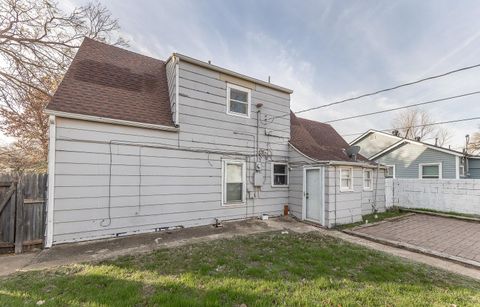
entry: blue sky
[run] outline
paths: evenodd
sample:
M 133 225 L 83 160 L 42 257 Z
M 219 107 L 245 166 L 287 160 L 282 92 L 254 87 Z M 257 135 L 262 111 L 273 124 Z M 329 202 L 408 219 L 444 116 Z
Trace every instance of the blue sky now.
M 294 1 L 209 1 L 205 0 L 187 1 L 154 1 L 117 1 L 101 1 L 119 20 L 122 27 L 122 35 L 128 39 L 132 50 L 162 59 L 166 58 L 175 51 L 264 80 L 271 76 L 272 82 L 294 90 L 291 107 L 295 111 L 383 88 L 464 66 L 480 63 L 480 3 L 476 1 Z M 302 114 L 306 118 L 322 121 L 454 95 L 480 90 L 480 68 L 443 79 L 369 98 Z M 431 105 L 427 108 L 435 121 L 480 116 L 480 95 Z M 366 131 L 370 128 L 380 129 L 389 128 L 394 112 L 380 115 L 337 123 L 333 126 L 342 134 Z M 455 147 L 463 145 L 465 134 L 477 131 L 480 121 L 445 126 L 454 134 L 449 144 Z M 66 8 L 85 3 L 81 0 L 71 0 L 63 3 Z

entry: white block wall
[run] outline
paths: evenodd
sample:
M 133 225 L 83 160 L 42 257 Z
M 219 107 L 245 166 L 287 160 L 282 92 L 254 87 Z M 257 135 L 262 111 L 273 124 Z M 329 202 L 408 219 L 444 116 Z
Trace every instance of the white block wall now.
M 415 209 L 428 209 L 449 212 L 454 212 L 470 214 L 480 214 L 480 179 L 453 179 L 449 180 L 441 179 L 386 179 L 386 195 L 387 207 L 397 206 Z

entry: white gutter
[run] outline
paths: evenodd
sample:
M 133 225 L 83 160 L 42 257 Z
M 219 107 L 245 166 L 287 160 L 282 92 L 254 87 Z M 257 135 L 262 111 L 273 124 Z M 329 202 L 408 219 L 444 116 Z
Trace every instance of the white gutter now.
M 381 168 L 386 169 L 386 166 L 379 164 L 375 164 L 375 165 L 363 162 L 355 162 L 343 161 L 323 160 L 317 160 L 310 157 L 306 155 L 291 144 L 289 142 L 289 144 L 293 149 L 306 158 L 307 158 L 318 164 L 335 165 L 356 166 L 366 167 L 371 168 L 377 168 L 377 167 Z
M 283 87 L 264 81 L 244 75 L 224 68 L 205 62 L 177 53 L 173 53 L 172 57 L 177 57 L 181 60 L 203 67 L 232 76 L 245 80 L 271 88 L 285 93 L 292 94 L 293 90 Z M 169 58 L 167 62 L 171 59 Z
M 55 166 L 56 144 L 56 124 L 54 115 L 49 115 L 49 140 L 48 163 L 48 192 L 47 215 L 47 219 L 46 238 L 45 247 L 50 248 L 53 243 L 53 229 L 54 225 L 53 220 L 54 216 L 55 178 Z
M 79 114 L 66 112 L 50 110 L 46 109 L 45 112 L 48 115 L 66 118 L 83 120 L 97 122 L 130 126 L 157 130 L 170 131 L 175 132 L 179 131 L 179 128 L 170 126 L 161 125 L 145 123 L 116 119 L 89 115 Z

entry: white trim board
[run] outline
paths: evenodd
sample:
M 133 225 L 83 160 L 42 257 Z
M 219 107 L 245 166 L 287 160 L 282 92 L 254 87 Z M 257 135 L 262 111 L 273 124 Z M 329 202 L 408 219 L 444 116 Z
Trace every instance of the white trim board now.
M 235 72 L 231 70 L 214 65 L 179 53 L 173 53 L 171 57 L 176 57 L 183 61 L 218 72 L 235 77 L 261 85 L 270 88 L 289 94 L 293 94 L 293 90 L 264 81 L 251 77 Z M 169 58 L 166 62 L 167 62 L 171 59 Z
M 50 248 L 53 244 L 53 229 L 54 225 L 53 221 L 54 217 L 54 208 L 55 186 L 55 167 L 56 145 L 56 119 L 54 115 L 49 115 L 49 137 L 48 160 L 48 192 L 47 215 L 47 222 L 45 247 Z
M 433 163 L 419 163 L 418 168 L 419 166 L 419 179 L 443 179 L 442 163 L 440 162 L 437 162 Z M 434 165 L 438 166 L 438 169 L 439 173 L 438 178 L 423 178 L 423 166 L 434 166 Z
M 426 147 L 430 149 L 449 154 L 462 157 L 465 156 L 461 153 L 458 153 L 450 150 L 438 147 L 424 143 L 415 141 L 414 140 L 404 139 L 400 139 L 400 141 L 395 143 L 376 154 L 368 158 L 371 160 L 375 160 L 391 151 L 405 143 Z
M 310 222 L 318 223 L 318 221 L 310 220 L 306 218 L 306 171 L 308 170 L 317 169 L 319 170 L 319 174 L 322 184 L 322 191 L 323 193 L 322 198 L 322 202 L 321 206 L 323 211 L 321 225 L 326 227 L 325 222 L 326 218 L 325 197 L 326 193 L 325 184 L 325 166 L 318 166 L 314 167 L 304 166 L 303 169 L 303 186 L 302 193 L 303 191 L 302 204 L 302 220 L 312 221 Z
M 371 129 L 369 129 L 369 130 L 358 137 L 349 143 L 349 145 L 353 145 L 357 143 L 369 135 L 373 133 L 379 133 L 386 136 L 397 139 L 401 139 L 401 137 L 395 136 L 391 134 L 382 132 L 377 130 Z
M 59 111 L 49 110 L 45 110 L 45 114 L 51 115 L 59 117 L 97 122 L 120 125 L 137 127 L 156 130 L 168 131 L 175 132 L 179 131 L 179 127 L 161 125 L 145 123 L 116 119 L 104 117 L 88 115 L 73 113 Z

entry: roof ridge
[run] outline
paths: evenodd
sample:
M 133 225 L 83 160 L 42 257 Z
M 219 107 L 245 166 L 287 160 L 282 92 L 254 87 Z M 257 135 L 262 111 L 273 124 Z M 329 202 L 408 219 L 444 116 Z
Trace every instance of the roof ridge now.
M 88 37 L 84 37 L 82 44 L 83 45 L 85 41 L 89 41 L 94 43 L 97 44 L 101 44 L 110 48 L 114 48 L 119 50 L 123 52 L 125 52 L 138 56 L 143 57 L 162 62 L 164 64 L 166 64 L 166 61 L 160 59 L 152 56 L 147 55 L 134 51 L 115 45 L 111 44 L 101 41 L 93 39 Z

